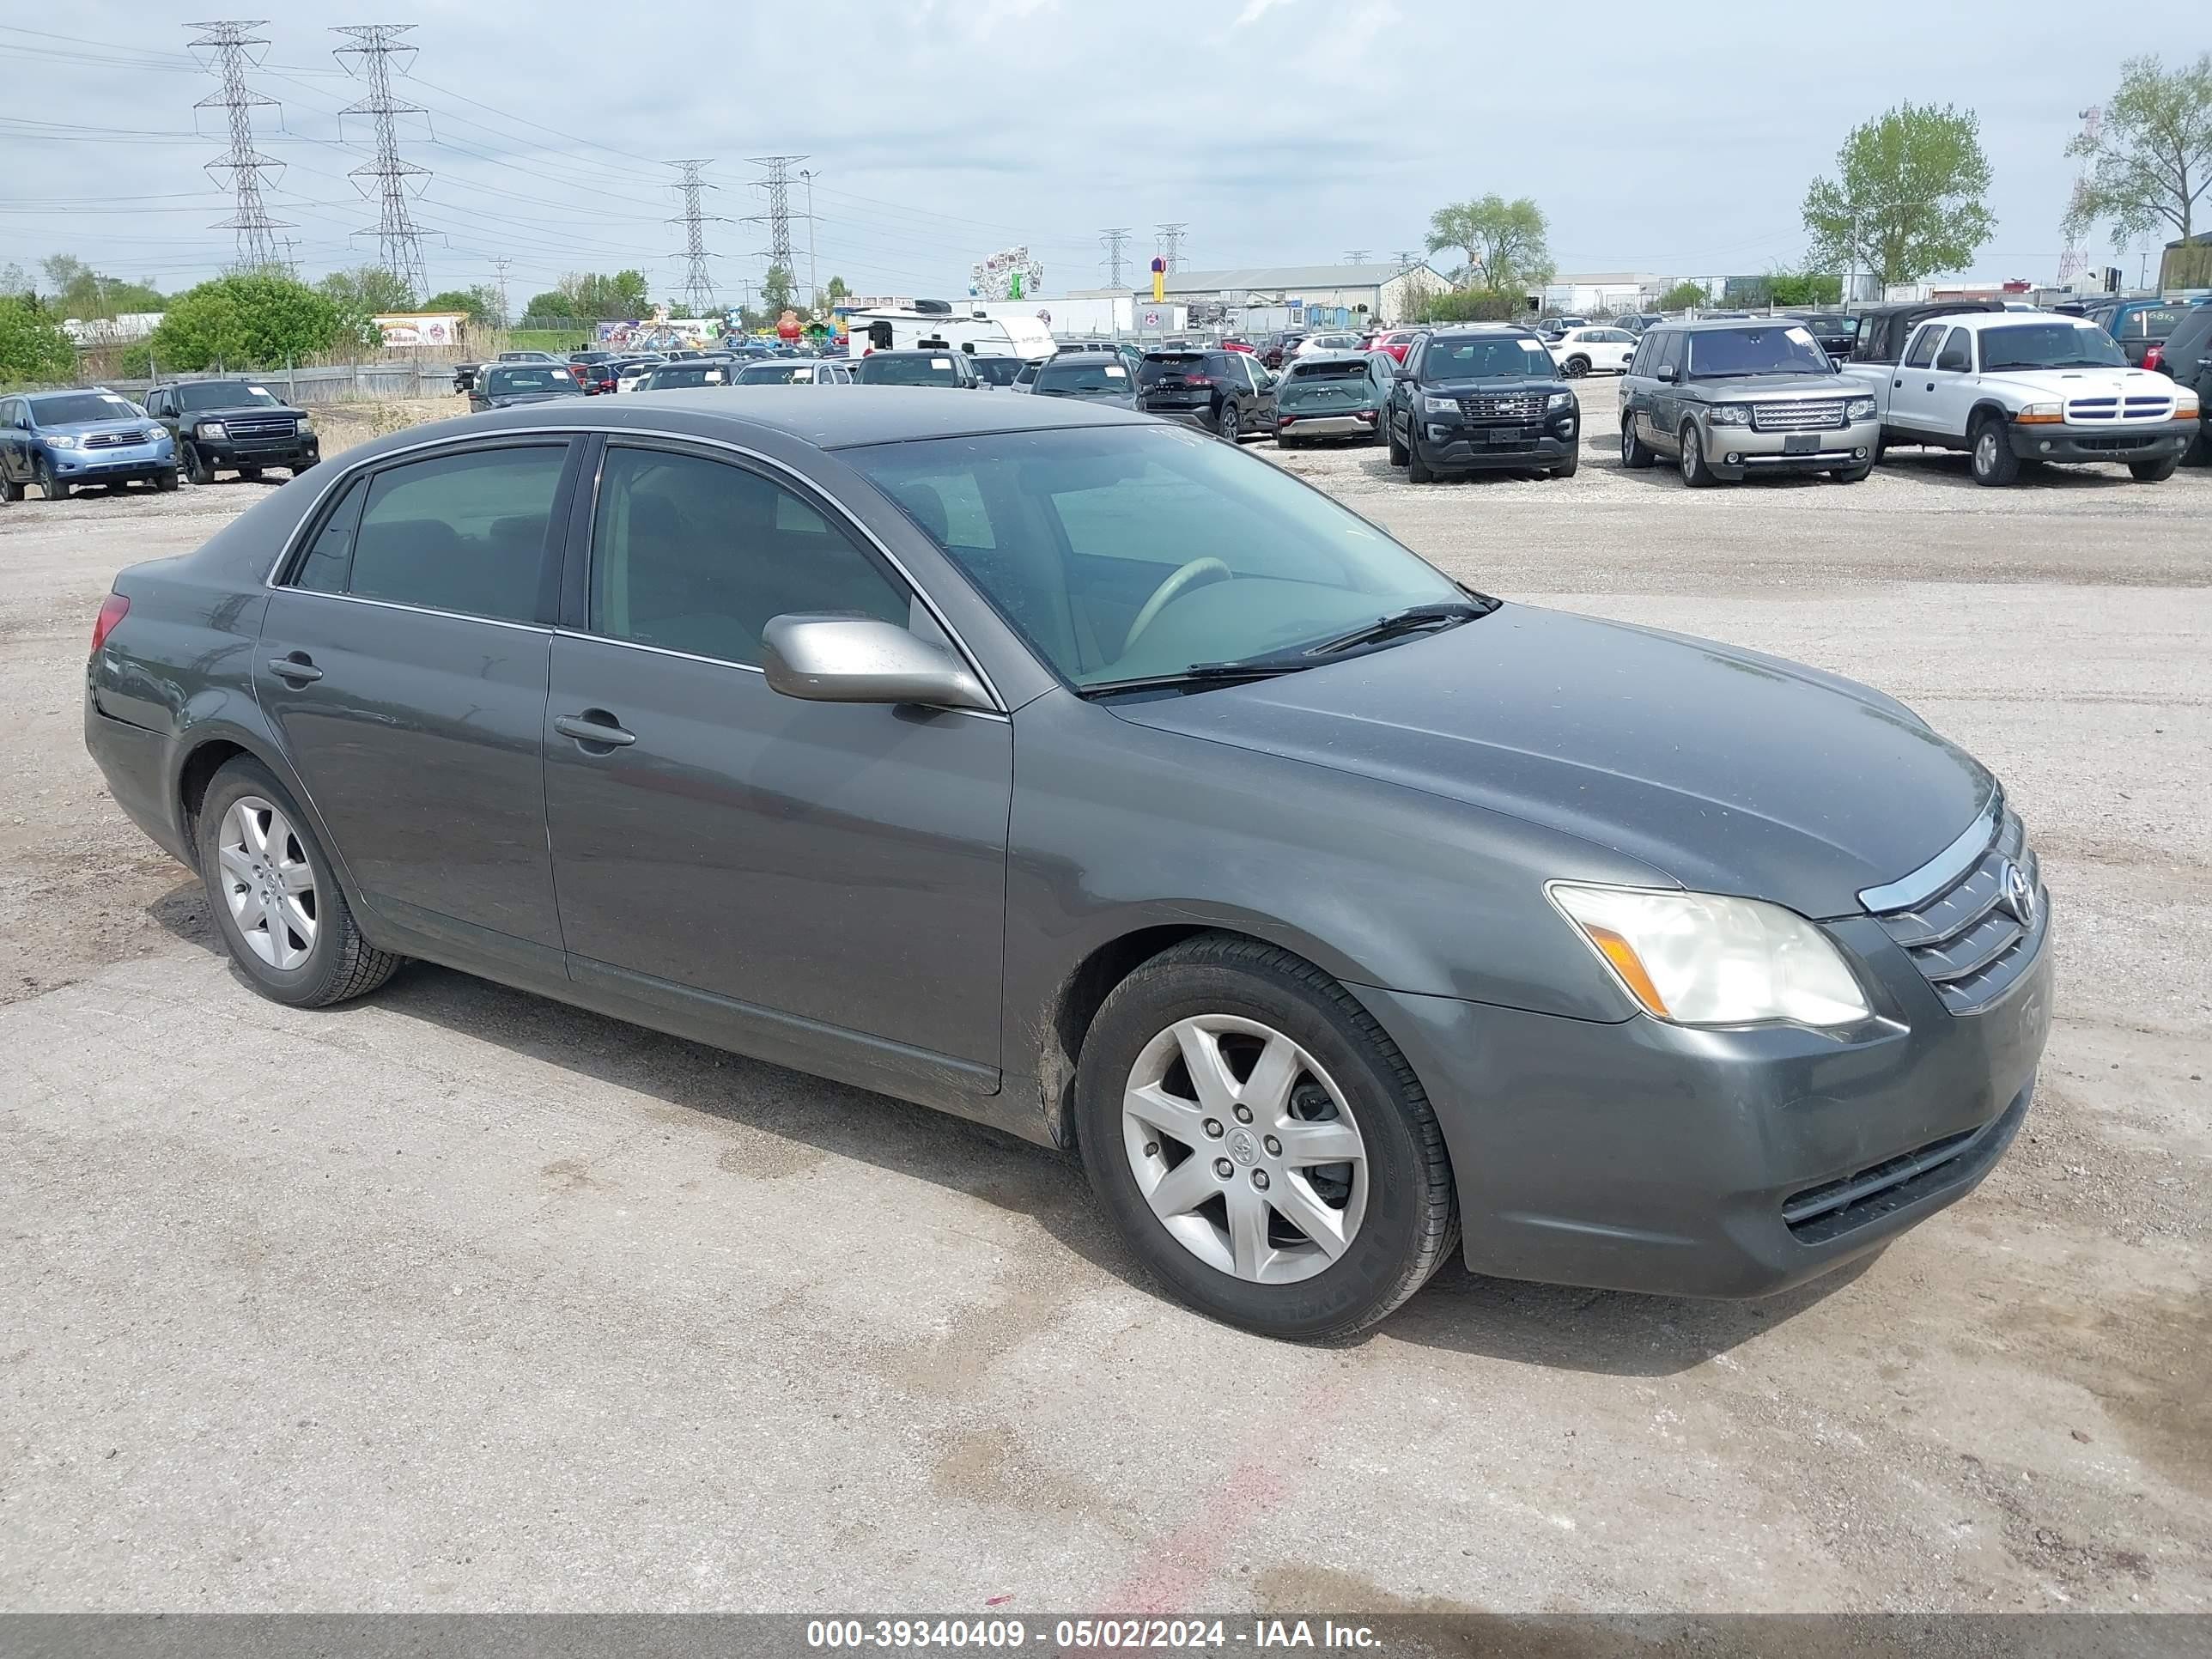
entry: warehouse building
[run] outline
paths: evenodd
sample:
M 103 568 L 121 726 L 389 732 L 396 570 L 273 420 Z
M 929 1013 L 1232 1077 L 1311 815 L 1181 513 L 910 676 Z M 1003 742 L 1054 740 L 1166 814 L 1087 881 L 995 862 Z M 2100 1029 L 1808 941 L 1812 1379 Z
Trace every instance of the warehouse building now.
M 1426 264 L 1405 267 L 1388 263 L 1176 270 L 1165 276 L 1167 300 L 1189 307 L 1194 325 L 1213 319 L 1218 315 L 1235 326 L 1257 326 L 1243 319 L 1258 314 L 1287 314 L 1284 326 L 1356 328 L 1367 324 L 1394 322 L 1411 315 L 1421 295 L 1449 289 L 1449 281 Z M 1133 290 L 1142 299 L 1150 299 L 1149 285 Z

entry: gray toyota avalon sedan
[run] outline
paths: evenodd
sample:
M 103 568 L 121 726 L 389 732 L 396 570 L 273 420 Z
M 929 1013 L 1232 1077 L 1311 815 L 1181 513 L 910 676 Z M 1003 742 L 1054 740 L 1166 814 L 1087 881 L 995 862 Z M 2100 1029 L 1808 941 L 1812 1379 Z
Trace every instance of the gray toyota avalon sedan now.
M 2021 825 L 1988 770 L 1881 692 L 1753 652 L 1486 598 L 1267 461 L 1137 413 L 1055 399 L 866 386 L 823 399 L 749 389 L 564 401 L 418 428 L 352 450 L 259 501 L 194 554 L 125 569 L 99 614 L 86 680 L 86 740 L 124 810 L 201 877 L 243 980 L 279 1002 L 317 1007 L 368 992 L 413 957 L 1079 1149 L 1099 1200 L 1139 1259 L 1178 1296 L 1217 1317 L 1283 1337 L 1340 1336 L 1383 1317 L 1455 1252 L 1479 1273 L 1640 1291 L 1741 1296 L 1786 1287 L 1874 1249 L 1972 1189 L 2021 1123 L 2051 1014 L 2048 902 Z

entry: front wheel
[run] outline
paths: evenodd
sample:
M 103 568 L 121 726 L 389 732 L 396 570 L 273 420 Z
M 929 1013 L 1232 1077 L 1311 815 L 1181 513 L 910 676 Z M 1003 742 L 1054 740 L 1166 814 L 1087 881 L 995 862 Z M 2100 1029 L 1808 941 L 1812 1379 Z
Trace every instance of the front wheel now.
M 241 466 L 237 469 L 237 475 L 242 480 L 247 482 L 257 482 L 262 477 L 262 469 L 258 466 Z
M 59 481 L 53 471 L 51 459 L 42 456 L 38 465 L 37 476 L 43 498 L 52 501 L 69 499 L 73 491 L 74 485 Z
M 2161 482 L 2170 477 L 2177 469 L 2179 459 L 2178 455 L 2170 454 L 2161 459 L 2128 463 L 2131 477 L 2139 482 Z
M 2004 422 L 1996 417 L 1986 416 L 1976 425 L 1971 445 L 1971 472 L 1978 483 L 1996 488 L 2013 483 L 2020 475 L 2020 460 L 2013 449 Z
M 1418 427 L 1409 421 L 1407 437 L 1407 482 L 1415 484 L 1427 484 L 1434 482 L 1436 475 L 1421 456 Z
M 198 860 L 218 928 L 231 955 L 257 991 L 273 1000 L 301 1008 L 325 1006 L 374 990 L 389 978 L 403 958 L 373 947 L 362 937 L 325 855 L 306 826 L 305 817 L 274 775 L 255 760 L 241 757 L 224 764 L 210 784 L 198 820 Z
M 173 468 L 155 475 L 153 481 L 159 492 L 173 492 L 179 488 L 179 477 L 176 470 Z
M 1685 422 L 1678 434 L 1680 447 L 1679 462 L 1680 476 L 1685 485 L 1693 489 L 1711 486 L 1717 480 L 1705 456 L 1698 430 L 1694 422 Z
M 185 477 L 196 486 L 210 485 L 215 480 L 215 471 L 194 444 L 187 443 L 183 447 L 182 462 Z
M 1873 468 L 1871 463 L 1843 468 L 1834 469 L 1830 475 L 1838 482 L 1844 483 L 1856 483 L 1863 481 L 1870 476 Z
M 1308 962 L 1255 939 L 1209 933 L 1177 945 L 1140 967 L 1111 993 L 1085 1039 L 1075 1084 L 1078 1139 L 1092 1189 L 1140 1261 L 1178 1297 L 1209 1316 L 1273 1337 L 1311 1340 L 1346 1337 L 1381 1320 L 1419 1288 L 1454 1249 L 1458 1225 L 1450 1166 L 1435 1114 L 1403 1054 L 1346 989 Z
M 1387 453 L 1389 463 L 1394 466 L 1406 466 L 1408 463 L 1409 456 L 1407 446 L 1401 441 L 1394 427 L 1389 427 L 1387 413 L 1385 416 Z
M 1572 477 L 1577 472 L 1579 463 L 1579 455 L 1577 454 L 1550 469 L 1550 476 L 1558 478 Z

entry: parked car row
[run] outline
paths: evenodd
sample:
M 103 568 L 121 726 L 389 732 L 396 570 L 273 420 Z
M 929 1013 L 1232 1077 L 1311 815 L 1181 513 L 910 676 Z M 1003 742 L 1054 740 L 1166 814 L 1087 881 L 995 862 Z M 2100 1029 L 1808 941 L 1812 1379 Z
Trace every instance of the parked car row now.
M 27 487 L 36 486 L 47 501 L 66 499 L 79 485 L 126 487 L 143 481 L 163 491 L 175 489 L 180 473 L 195 484 L 210 484 L 222 471 L 252 481 L 270 468 L 283 468 L 295 477 L 319 464 L 319 441 L 308 412 L 289 405 L 258 380 L 240 378 L 156 383 L 139 404 L 106 388 L 24 394 L 0 399 L 0 501 L 21 501 Z

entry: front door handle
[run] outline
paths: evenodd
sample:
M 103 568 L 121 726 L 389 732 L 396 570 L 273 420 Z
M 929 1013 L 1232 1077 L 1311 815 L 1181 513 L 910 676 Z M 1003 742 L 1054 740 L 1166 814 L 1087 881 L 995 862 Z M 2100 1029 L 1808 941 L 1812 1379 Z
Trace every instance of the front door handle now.
M 609 746 L 625 746 L 635 743 L 635 735 L 616 723 L 613 716 L 602 710 L 588 710 L 580 715 L 556 717 L 553 723 L 556 731 L 580 743 Z
M 272 659 L 269 665 L 270 671 L 284 680 L 300 684 L 318 681 L 323 677 L 323 672 L 303 654 L 296 653 L 288 656 Z
M 1901 379 L 1893 380 L 1893 389 L 1901 389 L 1903 383 Z

